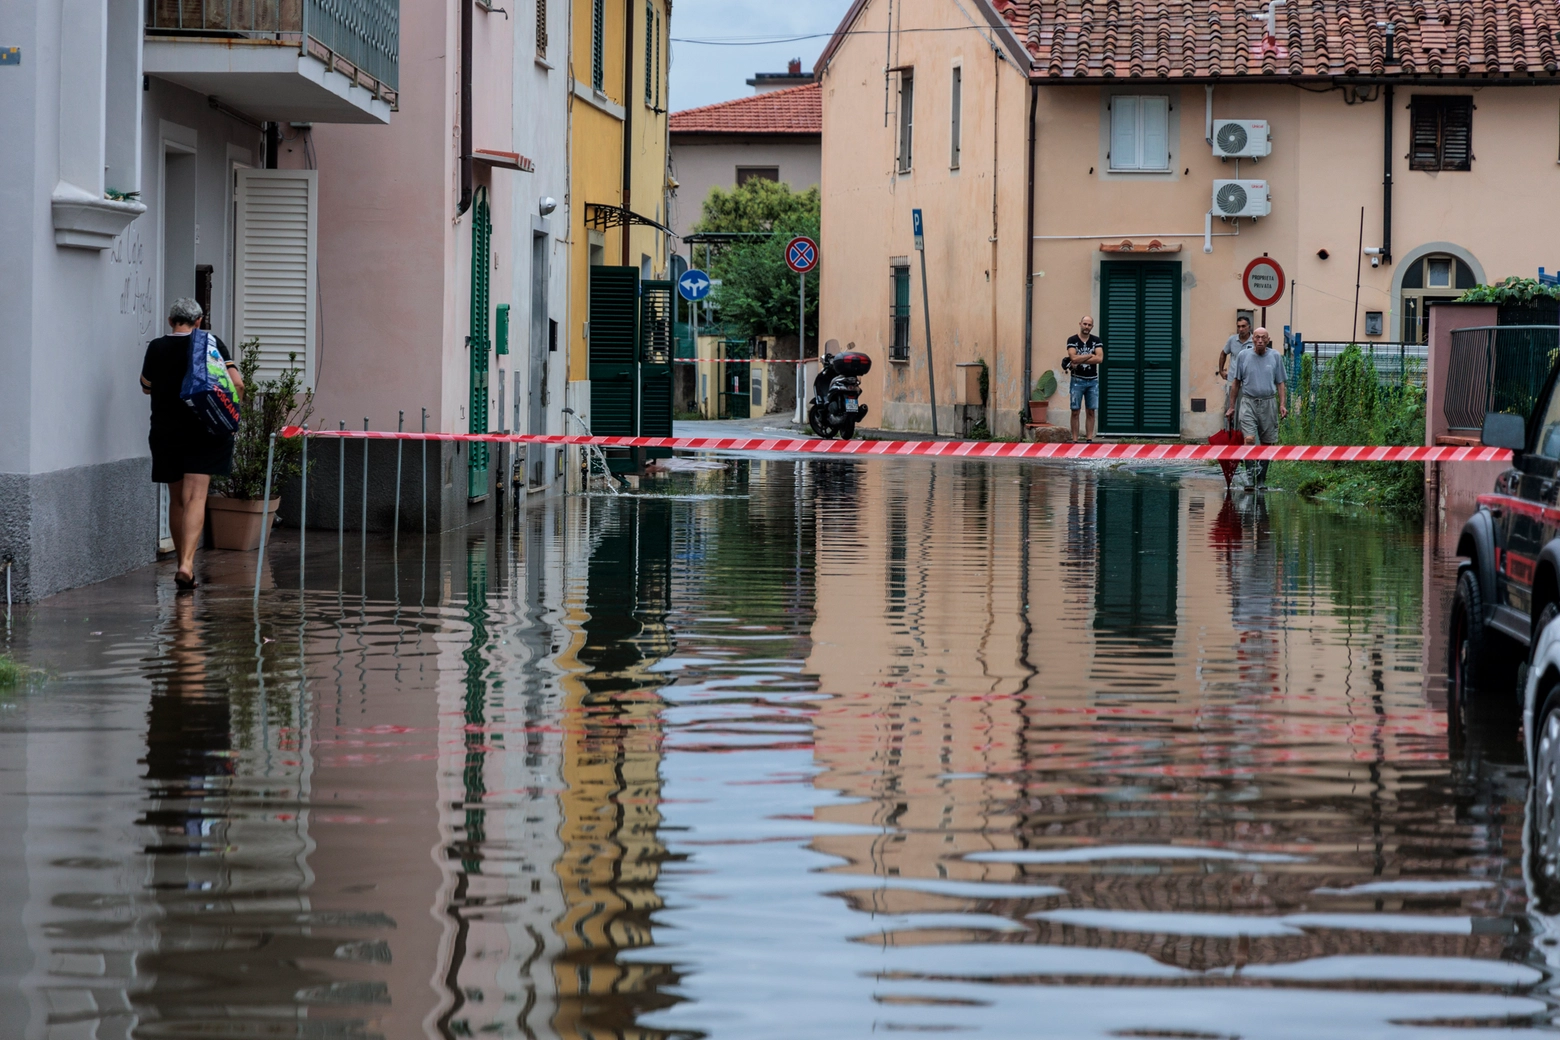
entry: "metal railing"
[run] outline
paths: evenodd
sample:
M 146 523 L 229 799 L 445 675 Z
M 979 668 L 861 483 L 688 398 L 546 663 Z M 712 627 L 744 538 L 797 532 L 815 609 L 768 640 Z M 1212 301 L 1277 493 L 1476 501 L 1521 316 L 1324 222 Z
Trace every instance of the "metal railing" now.
M 1421 385 L 1425 383 L 1428 358 L 1428 346 L 1420 343 L 1388 342 L 1368 342 L 1356 343 L 1361 352 L 1369 359 L 1383 383 L 1396 385 L 1409 384 Z M 1345 352 L 1351 344 L 1347 342 L 1318 342 L 1304 341 L 1303 352 L 1314 359 L 1315 373 L 1318 378 L 1324 373 L 1328 362 Z M 1298 380 L 1301 355 L 1293 355 L 1291 377 Z
M 1529 416 L 1560 351 L 1560 326 L 1489 326 L 1454 330 L 1451 334 L 1451 348 L 1442 407 L 1449 430 L 1481 430 L 1486 412 L 1499 412 Z
M 148 0 L 146 28 L 149 33 L 201 37 L 238 38 L 295 42 L 306 52 L 311 51 L 310 42 L 326 53 L 315 55 L 333 66 L 337 58 L 391 90 L 398 90 L 399 0 Z

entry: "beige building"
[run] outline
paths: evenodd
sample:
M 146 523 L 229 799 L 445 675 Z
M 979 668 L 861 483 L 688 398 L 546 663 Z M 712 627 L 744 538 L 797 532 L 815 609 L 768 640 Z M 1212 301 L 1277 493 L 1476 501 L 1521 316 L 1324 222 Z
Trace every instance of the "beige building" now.
M 671 167 L 677 184 L 671 203 L 671 226 L 681 238 L 689 234 L 702 215 L 702 204 L 712 188 L 735 189 L 754 177 L 784 183 L 799 192 L 819 184 L 821 161 L 821 113 L 818 86 L 803 79 L 803 85 L 780 89 L 762 88 L 753 96 L 673 113 L 670 118 Z
M 1424 341 L 1428 302 L 1553 261 L 1550 195 L 1560 184 L 1560 72 L 1551 10 L 1521 0 L 1499 18 L 1467 0 L 1401 11 L 1398 22 L 1379 28 L 1377 10 L 1351 2 L 1313 11 L 1291 4 L 1249 11 L 1206 0 L 1131 9 L 1112 3 L 908 0 L 854 3 L 816 66 L 823 107 L 822 329 L 875 355 L 867 399 L 887 427 L 926 430 L 931 421 L 920 268 L 911 231 L 911 210 L 922 209 L 939 425 L 953 428 L 956 364 L 984 359 L 990 364 L 996 434 L 1015 435 L 1027 384 L 1058 362 L 1081 313 L 1094 314 L 1107 349 L 1101 376 L 1101 431 L 1109 435 L 1204 436 L 1216 427 L 1223 390 L 1216 358 L 1239 310 L 1252 310 L 1241 281 L 1250 262 L 1266 256 L 1283 267 L 1285 285 L 1264 315 L 1276 338 L 1286 324 L 1310 341 Z

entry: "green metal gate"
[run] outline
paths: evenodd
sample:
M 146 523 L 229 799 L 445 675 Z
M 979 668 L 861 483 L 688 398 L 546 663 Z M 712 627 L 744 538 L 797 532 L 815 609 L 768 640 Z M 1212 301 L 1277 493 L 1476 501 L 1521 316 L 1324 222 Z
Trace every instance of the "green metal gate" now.
M 646 280 L 640 283 L 640 370 L 639 374 L 640 396 L 639 436 L 668 437 L 672 435 L 672 375 L 673 331 L 672 326 L 674 295 L 673 283 L 665 280 Z
M 478 187 L 473 205 L 470 322 L 467 340 L 470 368 L 469 433 L 488 433 L 489 406 L 490 298 L 489 274 L 491 267 L 491 216 L 486 187 Z M 475 501 L 487 496 L 489 488 L 489 447 L 484 443 L 468 444 L 468 499 Z
M 1179 397 L 1181 349 L 1181 264 L 1177 262 L 1108 262 L 1101 264 L 1101 332 L 1106 358 L 1101 366 L 1099 432 L 1103 434 L 1177 435 L 1180 431 Z
M 722 383 L 717 414 L 718 418 L 745 419 L 751 417 L 751 346 L 746 340 L 722 340 L 721 353 L 727 363 L 721 366 Z

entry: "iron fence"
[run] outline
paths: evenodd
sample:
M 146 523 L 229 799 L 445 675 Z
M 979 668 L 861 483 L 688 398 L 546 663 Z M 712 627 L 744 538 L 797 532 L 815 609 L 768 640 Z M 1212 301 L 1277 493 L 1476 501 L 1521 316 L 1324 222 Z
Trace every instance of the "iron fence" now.
M 1450 430 L 1481 430 L 1486 413 L 1499 412 L 1529 416 L 1560 351 L 1560 326 L 1491 326 L 1453 330 L 1442 410 Z
M 322 57 L 329 62 L 338 57 L 392 91 L 398 90 L 399 0 L 148 0 L 146 30 L 160 34 L 295 42 L 306 51 L 308 41 L 327 51 Z
M 1355 344 L 1372 364 L 1384 385 L 1424 384 L 1428 359 L 1428 346 L 1424 344 L 1401 342 L 1365 342 Z M 1290 379 L 1298 386 L 1303 357 L 1309 354 L 1313 359 L 1315 376 L 1319 379 L 1323 376 L 1330 361 L 1345 352 L 1352 345 L 1347 342 L 1317 342 L 1305 341 L 1302 352 L 1292 352 Z

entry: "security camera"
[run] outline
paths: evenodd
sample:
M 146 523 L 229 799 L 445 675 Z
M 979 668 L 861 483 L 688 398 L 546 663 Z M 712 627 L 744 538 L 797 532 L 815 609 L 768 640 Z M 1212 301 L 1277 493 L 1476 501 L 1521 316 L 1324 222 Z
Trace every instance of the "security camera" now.
M 1379 255 L 1371 255 L 1370 262 L 1372 268 L 1379 268 L 1381 263 L 1381 259 Z
M 1372 268 L 1378 268 L 1381 263 L 1381 255 L 1383 251 L 1381 247 L 1366 247 L 1363 251 L 1365 255 L 1369 256 Z
M 551 214 L 557 208 L 557 203 L 555 199 L 545 196 L 539 199 L 538 207 L 540 215 L 545 217 Z

